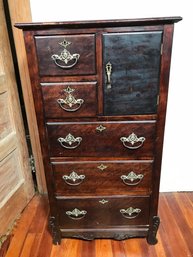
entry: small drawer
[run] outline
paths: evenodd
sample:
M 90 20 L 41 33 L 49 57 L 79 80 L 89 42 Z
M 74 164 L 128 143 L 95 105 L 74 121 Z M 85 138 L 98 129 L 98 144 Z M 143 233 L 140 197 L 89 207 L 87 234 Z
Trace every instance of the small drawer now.
M 53 162 L 52 164 L 54 177 L 55 195 L 60 196 L 68 196 L 111 195 L 115 195 L 120 194 L 124 195 L 128 194 L 132 195 L 133 193 L 138 194 L 150 194 L 151 190 L 152 170 L 153 161 L 118 161 L 114 162 L 110 161 L 106 161 L 100 162 L 94 161 L 90 162 L 87 161 L 83 162 Z
M 36 36 L 35 39 L 40 75 L 45 76 L 57 76 L 80 75 L 91 75 L 96 73 L 95 64 L 95 34 L 87 34 L 85 35 L 66 35 L 52 36 L 54 35 L 46 36 Z
M 102 123 L 94 122 L 85 122 L 51 123 L 47 123 L 47 127 L 50 147 L 50 155 L 54 157 L 60 156 L 73 157 L 126 157 L 136 159 L 139 157 L 153 157 L 155 134 L 155 121 L 144 121 L 142 122 L 100 122 Z
M 149 205 L 149 197 L 141 196 L 139 197 L 115 197 L 117 198 L 107 197 L 85 198 L 73 199 L 57 200 L 57 204 L 59 212 L 59 225 L 65 229 L 80 228 L 108 228 L 116 226 L 123 226 L 125 227 L 133 225 L 148 225 Z
M 78 82 L 74 83 L 70 82 L 68 83 L 41 83 L 44 103 L 45 116 L 48 118 L 79 117 L 86 117 L 95 116 L 97 112 L 97 93 L 96 82 Z

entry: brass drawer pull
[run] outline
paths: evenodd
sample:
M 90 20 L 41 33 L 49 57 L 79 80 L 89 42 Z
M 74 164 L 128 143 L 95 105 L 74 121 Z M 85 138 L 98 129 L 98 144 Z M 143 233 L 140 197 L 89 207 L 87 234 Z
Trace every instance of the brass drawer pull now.
M 68 86 L 64 91 L 67 95 L 65 99 L 60 98 L 56 100 L 58 101 L 57 102 L 62 109 L 68 112 L 73 112 L 77 111 L 81 107 L 84 102 L 84 100 L 82 99 L 76 99 L 72 94 L 73 91 L 75 91 L 75 89 L 73 89 Z M 66 105 L 70 108 L 66 108 L 65 106 Z M 74 106 L 78 106 L 77 107 L 73 108 Z
M 107 128 L 105 126 L 101 125 L 100 125 L 96 127 L 96 131 L 101 132 L 105 130 Z
M 69 175 L 65 175 L 62 177 L 66 184 L 73 186 L 76 186 L 81 184 L 85 178 L 85 175 L 79 175 L 74 171 L 72 171 Z
M 55 64 L 59 67 L 63 69 L 68 69 L 74 67 L 78 61 L 80 54 L 74 53 L 76 54 L 72 54 L 65 48 L 72 43 L 64 39 L 64 41 L 59 43 L 59 45 L 63 46 L 64 48 L 60 55 L 56 54 L 53 54 L 51 57 Z M 70 62 L 72 62 L 72 61 L 74 62 L 69 65 L 66 65 Z
M 125 218 L 132 219 L 137 217 L 141 211 L 141 209 L 137 208 L 130 207 L 126 209 L 121 209 L 120 212 L 123 216 Z
M 66 215 L 70 218 L 75 220 L 79 220 L 83 218 L 84 218 L 87 213 L 88 212 L 84 210 L 80 210 L 76 208 L 74 210 L 70 211 L 66 211 Z
M 110 89 L 111 87 L 111 78 L 112 68 L 112 64 L 109 62 L 108 62 L 105 67 L 106 68 L 107 82 L 106 83 L 107 89 Z
M 137 138 L 139 137 L 134 133 L 132 133 L 127 137 L 121 137 L 120 139 L 125 147 L 129 149 L 137 149 L 141 147 L 146 139 L 144 138 L 146 137 L 141 137 Z M 127 144 L 128 143 L 130 144 Z
M 67 149 L 73 149 L 77 148 L 80 144 L 82 140 L 82 138 L 80 137 L 76 137 L 76 138 L 71 134 L 69 133 L 65 138 L 61 137 L 60 137 L 57 139 L 61 146 Z M 68 145 L 63 144 L 65 143 Z M 74 145 L 75 144 L 77 145 Z
M 122 175 L 120 178 L 122 179 L 123 183 L 130 186 L 134 186 L 139 184 L 143 178 L 145 176 L 142 174 L 138 174 L 138 176 L 135 172 L 131 171 L 131 172 L 127 174 L 129 175 Z

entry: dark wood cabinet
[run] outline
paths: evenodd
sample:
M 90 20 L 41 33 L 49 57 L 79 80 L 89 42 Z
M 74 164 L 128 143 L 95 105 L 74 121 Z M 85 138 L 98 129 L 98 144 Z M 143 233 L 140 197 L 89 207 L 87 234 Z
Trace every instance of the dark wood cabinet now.
M 146 237 L 149 244 L 157 243 L 156 235 L 159 224 L 158 207 L 159 188 L 168 87 L 173 31 L 174 23 L 180 21 L 182 17 L 167 17 L 162 18 L 122 20 L 16 24 L 16 27 L 23 28 L 35 107 L 37 117 L 50 205 L 50 226 L 54 243 L 59 243 L 62 237 L 80 238 L 90 240 L 97 238 L 112 238 L 120 240 L 132 237 Z

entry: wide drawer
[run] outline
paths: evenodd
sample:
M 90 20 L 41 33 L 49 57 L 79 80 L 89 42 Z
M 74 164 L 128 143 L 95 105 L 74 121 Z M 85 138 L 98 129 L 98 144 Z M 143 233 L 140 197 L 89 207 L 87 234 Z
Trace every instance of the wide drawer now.
M 63 228 L 86 228 L 94 228 L 92 227 L 101 228 L 101 227 L 105 228 L 117 226 L 148 225 L 149 207 L 149 197 L 140 197 L 117 197 L 115 198 L 109 197 L 86 198 L 58 200 L 57 204 L 59 215 L 59 225 Z
M 153 161 L 120 161 L 112 162 L 108 161 L 100 162 L 94 161 L 90 162 L 87 161 L 83 162 L 52 162 L 54 178 L 55 195 L 60 196 L 75 196 L 104 195 L 131 194 L 135 193 L 142 194 L 149 194 L 151 190 L 152 169 Z
M 55 76 L 60 75 L 90 75 L 96 73 L 95 66 L 95 34 L 88 34 L 84 35 L 60 35 L 52 36 L 54 35 L 46 36 L 36 36 L 35 38 L 39 69 L 40 76 L 41 75 Z
M 100 122 L 102 123 L 94 122 L 85 122 L 51 123 L 47 123 L 47 127 L 50 147 L 50 155 L 53 156 L 90 157 L 131 157 L 135 159 L 139 157 L 153 157 L 155 134 L 155 121 L 145 121 L 141 122 L 137 122 Z
M 68 83 L 41 83 L 44 105 L 45 115 L 47 118 L 78 117 L 84 117 L 95 116 L 97 111 L 97 93 L 96 82 L 78 82 L 74 83 L 70 82 Z

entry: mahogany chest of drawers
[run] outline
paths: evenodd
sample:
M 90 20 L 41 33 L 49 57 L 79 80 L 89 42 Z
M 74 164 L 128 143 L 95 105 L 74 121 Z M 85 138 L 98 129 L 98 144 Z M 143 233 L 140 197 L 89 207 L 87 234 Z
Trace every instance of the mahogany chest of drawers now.
M 50 207 L 50 226 L 54 243 L 60 243 L 61 237 L 72 237 L 90 240 L 97 238 L 112 238 L 120 240 L 132 237 L 146 237 L 149 244 L 157 243 L 156 235 L 159 224 L 159 217 L 157 216 L 161 162 L 169 76 L 173 31 L 174 23 L 180 21 L 181 17 L 123 20 L 69 22 L 18 24 L 15 26 L 23 29 L 25 41 L 32 87 L 41 143 Z

